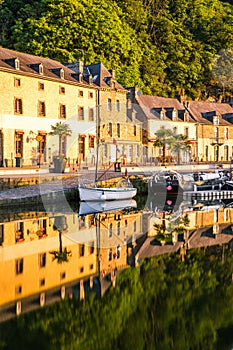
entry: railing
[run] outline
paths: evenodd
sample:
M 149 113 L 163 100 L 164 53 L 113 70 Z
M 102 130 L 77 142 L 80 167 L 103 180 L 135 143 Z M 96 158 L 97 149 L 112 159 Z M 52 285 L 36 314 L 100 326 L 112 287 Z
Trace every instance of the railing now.
M 224 144 L 224 140 L 226 139 L 222 138 L 219 138 L 218 137 L 210 139 L 211 145 L 223 145 Z

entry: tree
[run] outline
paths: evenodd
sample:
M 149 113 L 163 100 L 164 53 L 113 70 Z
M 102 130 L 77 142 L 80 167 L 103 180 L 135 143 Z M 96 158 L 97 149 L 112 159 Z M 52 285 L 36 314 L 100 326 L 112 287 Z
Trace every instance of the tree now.
M 53 136 L 58 136 L 59 138 L 59 157 L 65 156 L 62 153 L 62 142 L 67 136 L 71 136 L 72 132 L 69 125 L 64 123 L 58 122 L 53 126 L 51 126 L 52 131 L 48 134 L 50 135 Z
M 181 153 L 182 151 L 186 152 L 190 150 L 190 146 L 188 142 L 188 138 L 186 135 L 180 134 L 179 135 L 175 135 L 175 139 L 171 146 L 171 150 L 177 154 L 177 163 L 180 164 L 181 158 Z
M 162 160 L 164 164 L 166 160 L 166 151 L 167 147 L 170 148 L 171 148 L 172 143 L 175 141 L 175 135 L 172 130 L 168 129 L 160 129 L 154 134 L 156 135 L 156 139 L 153 144 L 154 147 L 158 147 L 163 149 L 163 153 Z
M 231 49 L 227 49 L 225 50 L 221 50 L 218 55 L 216 55 L 213 61 L 213 65 L 212 72 L 213 76 L 218 84 L 222 87 L 222 99 L 224 103 L 225 101 L 225 88 L 233 88 L 233 50 Z

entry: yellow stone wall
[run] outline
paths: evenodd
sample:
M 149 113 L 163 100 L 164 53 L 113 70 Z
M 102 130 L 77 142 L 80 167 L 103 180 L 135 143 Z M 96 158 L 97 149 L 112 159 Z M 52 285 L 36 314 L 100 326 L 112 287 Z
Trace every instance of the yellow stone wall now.
M 37 152 L 38 142 L 34 139 L 40 130 L 48 134 L 51 130 L 51 125 L 55 125 L 58 121 L 69 123 L 73 132 L 71 137 L 67 138 L 67 157 L 78 159 L 78 138 L 79 134 L 96 134 L 95 121 L 88 121 L 88 108 L 93 108 L 96 114 L 96 100 L 97 94 L 95 88 L 85 85 L 80 85 L 78 82 L 73 84 L 66 81 L 61 81 L 44 78 L 39 78 L 31 74 L 20 74 L 20 72 L 0 71 L 0 90 L 1 88 L 0 103 L 1 107 L 0 112 L 0 127 L 3 131 L 4 135 L 4 158 L 15 160 L 15 146 L 14 144 L 15 130 L 20 130 L 24 131 L 24 140 L 23 151 L 24 165 L 32 165 L 32 158 L 38 157 Z M 50 151 L 51 158 L 58 150 L 58 139 L 47 135 L 47 159 Z M 23 115 L 14 115 L 14 98 L 21 98 L 23 102 Z M 45 102 L 46 110 L 46 117 L 38 117 L 38 104 L 39 100 Z M 62 104 L 66 106 L 66 119 L 59 119 L 59 105 Z M 78 107 L 84 107 L 84 121 L 78 120 Z M 20 79 L 20 86 L 15 88 L 14 84 L 15 78 Z M 38 86 L 39 82 L 44 84 L 44 90 L 39 90 Z M 60 87 L 65 88 L 65 94 L 60 94 Z M 87 152 L 89 148 L 87 136 L 85 145 Z M 79 90 L 83 91 L 83 96 L 79 95 Z M 93 96 L 91 99 L 89 92 L 92 92 Z

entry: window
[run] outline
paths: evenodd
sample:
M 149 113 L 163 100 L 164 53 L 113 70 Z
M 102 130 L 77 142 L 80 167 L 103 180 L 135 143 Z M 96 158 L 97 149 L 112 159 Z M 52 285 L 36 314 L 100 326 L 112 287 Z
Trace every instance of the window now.
M 39 117 L 45 117 L 46 114 L 45 103 L 44 101 L 39 101 L 38 104 L 38 113 Z
M 18 259 L 15 261 L 16 272 L 17 276 L 19 274 L 21 274 L 23 273 L 23 259 Z
M 121 224 L 119 221 L 117 224 L 117 234 L 120 235 L 121 229 Z
M 133 127 L 133 134 L 135 137 L 137 133 L 137 129 L 135 124 Z
M 88 113 L 89 122 L 90 121 L 94 121 L 94 109 L 93 108 L 89 108 Z
M 20 114 L 20 116 L 23 112 L 22 103 L 22 99 L 20 98 L 15 98 L 14 101 L 14 113 L 16 114 Z
M 23 152 L 23 133 L 16 132 L 15 135 L 15 152 L 17 156 L 22 156 Z
M 79 107 L 78 110 L 78 120 L 84 120 L 84 108 L 83 107 Z
M 89 269 L 92 270 L 93 270 L 94 266 L 93 264 L 90 264 Z
M 60 104 L 59 111 L 59 117 L 62 118 L 66 118 L 66 106 L 62 104 Z
M 43 91 L 44 89 L 44 83 L 39 82 L 38 85 L 38 89 L 39 91 Z
M 94 137 L 93 136 L 89 136 L 89 148 L 95 149 L 94 148 Z
M 173 130 L 174 135 L 177 135 L 177 127 L 174 127 Z
M 134 232 L 136 232 L 137 224 L 135 220 L 133 224 L 134 226 Z
M 84 267 L 82 267 L 84 266 L 80 267 L 80 273 L 83 273 L 84 271 Z
M 205 153 L 206 161 L 208 161 L 209 152 L 208 147 L 208 145 L 206 145 L 205 148 Z
M 93 98 L 94 95 L 93 92 L 89 92 L 88 96 L 89 98 Z
M 41 287 L 45 286 L 45 278 L 42 278 L 42 280 L 41 278 L 39 282 L 40 286 Z
M 46 266 L 46 253 L 41 253 L 43 254 L 39 254 L 39 267 L 41 268 Z
M 120 110 L 120 101 L 118 100 L 116 100 L 116 111 L 119 112 Z
M 121 136 L 120 133 L 120 123 L 117 123 L 117 136 L 120 137 Z
M 79 97 L 83 97 L 83 91 L 81 90 L 79 90 L 78 95 Z
M 61 272 L 60 277 L 61 280 L 66 278 L 66 272 Z
M 112 123 L 109 123 L 108 127 L 109 125 L 109 131 L 108 132 L 109 136 L 112 136 Z
M 112 103 L 111 99 L 108 99 L 107 102 L 107 110 L 111 111 L 112 109 Z
M 184 130 L 184 134 L 188 139 L 189 135 L 189 128 L 187 127 L 186 126 Z
M 4 225 L 2 225 L 4 224 L 0 225 L 0 245 L 1 247 L 4 241 Z
M 227 139 L 228 139 L 228 128 L 224 128 L 224 138 Z
M 109 231 L 108 236 L 111 237 L 112 237 L 113 232 L 112 228 L 113 230 L 113 226 L 111 222 L 109 226 Z
M 94 242 L 91 242 L 89 246 L 89 254 L 93 254 L 94 252 Z
M 80 244 L 79 247 L 79 254 L 80 256 L 84 256 L 85 248 L 84 244 Z
M 59 93 L 61 94 L 65 94 L 65 87 L 61 86 L 59 88 Z
M 20 66 L 20 63 L 18 59 L 16 57 L 15 62 L 15 69 L 19 70 Z
M 112 249 L 109 249 L 108 252 L 108 260 L 111 261 L 112 259 Z
M 217 139 L 218 139 L 219 134 L 219 130 L 216 126 L 214 129 L 214 138 Z
M 21 294 L 22 292 L 22 286 L 20 285 L 18 286 L 16 286 L 15 291 L 16 294 Z
M 15 78 L 14 81 L 14 86 L 16 87 L 20 87 L 21 85 L 21 80 L 19 78 Z

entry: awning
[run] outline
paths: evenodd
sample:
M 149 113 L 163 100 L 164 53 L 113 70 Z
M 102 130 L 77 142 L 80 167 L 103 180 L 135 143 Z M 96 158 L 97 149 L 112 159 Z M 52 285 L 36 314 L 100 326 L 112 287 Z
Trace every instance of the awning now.
M 198 144 L 198 141 L 196 140 L 190 140 L 189 139 L 188 144 Z
M 18 134 L 24 134 L 24 131 L 20 130 L 15 130 L 15 133 Z

